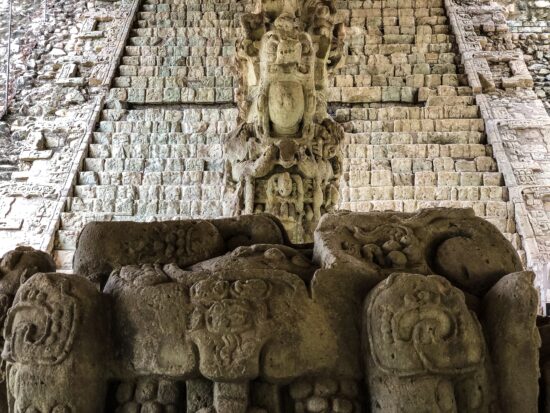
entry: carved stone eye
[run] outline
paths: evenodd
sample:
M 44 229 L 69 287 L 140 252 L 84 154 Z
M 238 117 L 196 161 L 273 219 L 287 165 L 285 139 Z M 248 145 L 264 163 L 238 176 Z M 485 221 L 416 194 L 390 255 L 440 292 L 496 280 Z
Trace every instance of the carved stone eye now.
M 276 40 L 271 39 L 268 43 L 268 52 L 273 53 L 274 53 L 277 51 L 278 43 Z

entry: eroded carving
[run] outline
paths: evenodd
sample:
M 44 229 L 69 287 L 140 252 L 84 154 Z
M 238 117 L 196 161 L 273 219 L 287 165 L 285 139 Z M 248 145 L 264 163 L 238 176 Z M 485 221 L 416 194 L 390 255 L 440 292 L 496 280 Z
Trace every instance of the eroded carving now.
M 28 411 L 51 412 L 94 412 L 103 411 L 107 389 L 106 372 L 103 368 L 108 340 L 97 341 L 94 337 L 106 337 L 107 325 L 105 314 L 105 307 L 100 294 L 89 281 L 83 278 L 52 273 L 41 273 L 34 276 L 22 285 L 17 294 L 4 326 L 5 345 L 1 356 L 7 361 L 8 406 L 10 412 Z
M 392 411 L 415 412 L 425 409 L 436 412 L 458 411 L 463 412 L 488 412 L 492 401 L 489 378 L 484 363 L 486 350 L 481 327 L 474 314 L 470 313 L 462 293 L 442 277 L 399 273 L 392 275 L 370 292 L 365 303 L 363 337 L 368 382 L 371 393 L 371 407 L 374 412 Z M 474 391 L 470 392 L 462 390 L 465 385 Z
M 518 254 L 495 227 L 466 210 L 434 209 L 414 214 L 392 213 L 342 213 L 324 215 L 316 231 L 313 250 L 307 245 L 292 245 L 273 217 L 258 215 L 208 221 L 182 221 L 144 224 L 120 223 L 91 224 L 82 234 L 78 244 L 81 275 L 38 273 L 20 285 L 3 327 L 6 339 L 2 356 L 6 363 L 9 411 L 61 411 L 90 413 L 122 411 L 277 412 L 321 411 L 484 412 L 537 411 L 539 346 L 541 342 L 535 323 L 538 304 L 532 273 L 522 272 Z M 178 249 L 167 254 L 165 249 L 175 243 Z

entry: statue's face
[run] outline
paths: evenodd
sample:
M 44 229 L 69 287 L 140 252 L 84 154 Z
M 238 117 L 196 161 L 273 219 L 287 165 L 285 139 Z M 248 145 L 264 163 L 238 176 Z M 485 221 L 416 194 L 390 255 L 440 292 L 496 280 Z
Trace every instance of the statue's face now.
M 274 29 L 268 32 L 263 36 L 261 49 L 262 83 L 267 86 L 268 95 L 267 106 L 273 131 L 278 136 L 286 136 L 298 133 L 303 119 L 306 105 L 304 87 L 312 82 L 314 74 L 313 65 L 313 48 L 311 40 L 308 34 L 296 28 L 294 19 L 289 16 L 282 16 L 277 19 Z
M 288 135 L 296 133 L 299 129 L 304 113 L 305 105 L 303 88 L 298 82 L 277 82 L 270 85 L 268 95 L 268 104 L 270 120 L 277 135 Z

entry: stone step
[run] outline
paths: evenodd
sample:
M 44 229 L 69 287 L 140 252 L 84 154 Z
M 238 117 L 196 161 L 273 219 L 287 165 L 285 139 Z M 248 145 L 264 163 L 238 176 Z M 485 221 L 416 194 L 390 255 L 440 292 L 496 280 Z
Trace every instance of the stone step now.
M 418 42 L 416 36 L 411 51 L 416 54 L 425 53 L 449 53 L 455 51 L 453 42 L 449 42 L 452 40 L 452 36 L 440 35 L 432 35 L 429 40 L 424 38 L 425 42 Z M 376 37 L 368 34 L 363 36 L 359 35 L 347 40 L 349 41 L 348 46 L 352 55 L 361 56 L 365 51 L 366 45 L 369 45 L 368 51 L 372 50 L 373 45 L 381 44 L 381 41 L 377 41 Z M 409 58 L 407 55 L 407 61 L 417 61 L 419 57 L 411 54 Z M 391 54 L 388 58 L 393 58 L 400 57 L 399 55 L 391 56 Z
M 191 132 L 187 133 L 181 132 L 133 132 L 129 133 L 125 132 L 117 132 L 113 133 L 107 132 L 94 132 L 92 144 L 123 145 L 142 145 L 146 144 L 157 145 L 167 144 L 174 145 L 211 145 L 220 144 L 224 138 L 215 130 L 218 128 L 212 127 L 211 130 L 197 133 Z M 475 143 L 473 142 L 464 142 L 467 143 Z M 454 134 L 460 134 L 460 132 Z M 401 143 L 400 141 L 395 143 Z
M 400 144 L 484 144 L 486 140 L 485 134 L 481 132 L 469 131 L 447 132 L 435 132 L 377 132 L 355 133 L 345 133 L 344 144 L 366 144 L 377 145 Z
M 239 34 L 229 37 L 230 34 L 222 33 L 229 36 L 225 38 L 223 43 L 218 39 L 221 34 L 218 28 L 212 31 L 193 35 L 187 35 L 184 33 L 175 33 L 171 36 L 167 35 L 135 36 L 130 37 L 126 47 L 167 47 L 171 46 L 180 48 L 185 47 L 191 48 L 198 47 L 209 47 L 228 48 L 233 54 L 235 50 L 235 44 L 238 40 Z M 207 55 L 209 54 L 207 49 Z
M 80 232 L 79 230 L 64 230 L 62 229 L 57 231 L 54 243 L 54 249 L 59 250 L 76 250 L 76 243 L 78 236 Z
M 336 87 L 351 87 L 380 86 L 395 86 L 404 87 L 406 86 L 416 88 L 427 87 L 436 89 L 440 86 L 449 86 L 457 88 L 453 94 L 459 95 L 459 91 L 458 87 L 461 87 L 460 91 L 463 91 L 463 87 L 468 85 L 467 75 L 459 74 L 412 74 L 412 66 L 408 64 L 393 66 L 395 71 L 393 77 L 391 73 L 381 75 L 377 74 L 361 73 L 349 74 L 348 70 L 340 72 L 329 80 L 329 86 Z
M 203 121 L 213 122 L 221 120 L 225 122 L 231 122 L 236 120 L 238 112 L 236 108 L 214 108 L 188 107 L 183 111 L 179 108 L 156 107 L 150 108 L 128 110 L 110 109 L 105 109 L 101 112 L 103 116 L 102 121 L 130 122 L 140 122 L 145 121 L 151 124 L 158 124 L 162 122 L 178 122 L 182 121 L 190 123 L 199 123 Z
M 174 5 L 176 7 L 166 7 L 169 5 L 161 5 L 162 11 L 157 6 L 156 10 L 147 10 L 143 9 L 138 12 L 137 17 L 136 25 L 139 25 L 143 21 L 151 21 L 165 19 L 175 21 L 183 21 L 187 23 L 193 23 L 200 22 L 207 25 L 209 22 L 204 20 L 214 21 L 218 23 L 229 22 L 239 19 L 235 19 L 237 10 L 203 10 L 191 10 L 182 8 L 182 3 Z
M 377 121 L 365 121 L 357 120 L 347 122 L 343 125 L 345 132 L 352 133 L 379 132 L 456 132 L 464 131 L 479 132 L 484 132 L 485 126 L 483 119 L 397 119 L 399 120 Z
M 449 97 L 445 96 L 430 96 L 426 102 L 426 107 L 433 106 L 446 106 L 449 102 Z M 475 104 L 475 98 L 472 96 L 453 96 L 452 101 L 454 105 L 471 105 Z
M 440 106 L 414 107 L 400 107 L 396 106 L 379 108 L 364 108 L 338 109 L 335 113 L 335 117 L 339 123 L 350 121 L 365 120 L 370 121 L 385 120 L 430 119 L 476 119 L 480 117 L 479 107 L 472 105 L 442 105 Z M 446 103 L 453 103 L 448 101 Z
M 124 62 L 129 63 L 119 66 L 118 74 L 121 76 L 137 76 L 143 73 L 151 73 L 149 67 L 156 67 L 156 73 L 170 73 L 177 76 L 192 76 L 196 77 L 205 76 L 216 76 L 223 75 L 228 76 L 232 75 L 231 66 L 223 66 L 227 57 L 221 56 L 213 56 L 205 58 L 199 56 L 191 57 L 169 57 L 147 56 L 124 56 Z
M 209 2 L 197 6 L 191 5 L 186 2 L 180 1 L 176 3 L 170 3 L 164 2 L 161 4 L 142 4 L 141 10 L 145 12 L 196 12 L 200 11 L 204 14 L 210 13 L 211 14 L 223 14 L 228 12 L 235 13 L 243 9 L 237 3 L 232 4 L 228 2 Z
M 195 19 L 193 21 L 175 20 L 171 20 L 167 18 L 163 18 L 159 14 L 158 20 L 142 20 L 138 21 L 136 28 L 144 29 L 165 28 L 181 29 L 180 28 L 201 30 L 206 29 L 213 29 L 218 28 L 211 22 L 205 22 L 201 20 Z M 238 27 L 238 23 L 234 21 L 219 22 L 218 24 L 221 24 L 220 28 L 226 30 L 233 30 Z
M 105 171 L 108 172 L 170 172 L 197 171 L 201 172 L 207 170 L 219 170 L 224 160 L 216 157 L 211 159 L 195 158 L 181 159 L 183 158 L 156 158 L 152 159 L 146 158 L 128 158 L 124 159 L 112 158 L 86 158 L 84 162 L 84 171 L 92 171 L 97 173 Z
M 164 42 L 177 38 L 179 42 L 185 42 L 181 44 L 189 44 L 194 45 L 195 41 L 201 44 L 231 44 L 239 40 L 242 35 L 240 28 L 224 28 L 220 27 L 206 28 L 180 27 L 152 27 L 148 28 L 135 28 L 131 30 L 129 41 L 140 43 L 142 38 L 151 38 L 156 39 L 161 38 L 160 40 Z M 222 35 L 225 37 L 220 37 Z
M 182 134 L 186 134 L 190 137 L 194 134 L 199 134 L 204 137 L 212 133 L 222 133 L 229 132 L 234 125 L 234 119 L 230 113 L 228 117 L 220 116 L 218 121 L 213 116 L 211 120 L 207 118 L 201 120 L 198 116 L 196 120 L 187 117 L 188 120 L 183 120 L 165 121 L 161 120 L 155 121 L 147 120 L 146 116 L 143 121 L 137 119 L 131 120 L 114 121 L 102 120 L 98 126 L 98 132 L 102 133 L 115 134 L 117 133 L 124 134 L 131 138 L 133 134 L 166 134 L 167 137 L 172 136 L 176 139 Z
M 72 273 L 72 262 L 74 254 L 74 250 L 59 250 L 55 249 L 52 254 L 57 269 L 56 272 L 65 273 Z
M 165 184 L 182 185 L 201 184 L 203 180 L 209 178 L 203 178 L 202 174 L 213 173 L 212 170 L 222 171 L 223 160 L 216 160 L 212 161 L 206 160 L 201 160 L 210 171 L 188 171 L 184 172 L 178 171 L 162 170 L 167 168 L 164 163 L 146 162 L 146 170 L 128 171 L 122 171 L 115 169 L 100 172 L 88 171 L 83 171 L 79 172 L 78 181 L 78 185 L 141 185 L 144 183 L 156 183 L 161 182 Z M 110 167 L 113 165 L 106 165 Z
M 220 0 L 210 1 L 206 3 L 202 0 L 186 0 L 183 4 L 181 0 L 144 0 L 142 4 L 145 5 L 178 5 L 185 4 L 186 7 L 191 10 L 201 10 L 206 7 L 209 8 L 214 7 L 226 7 L 241 11 L 244 7 L 238 3 L 228 0 Z M 432 1 L 438 1 L 436 0 L 429 0 Z
M 428 51 L 428 44 L 415 46 L 405 45 L 402 48 L 407 50 L 395 50 L 401 48 L 393 47 L 396 45 L 367 45 L 365 49 L 377 46 L 384 46 L 385 54 L 375 50 L 365 50 L 363 55 L 351 55 L 346 58 L 346 65 L 360 65 L 362 70 L 371 74 L 376 73 L 393 75 L 395 65 L 411 65 L 412 74 L 431 74 L 456 73 L 459 66 L 456 61 L 457 54 L 453 53 L 436 53 Z M 127 46 L 131 47 L 130 52 L 136 56 L 140 56 L 141 49 L 152 48 L 156 46 Z M 401 66 L 403 71 L 408 66 Z M 187 46 L 181 46 L 182 49 Z
M 142 158 L 146 159 L 157 158 L 163 159 L 178 158 L 215 158 L 222 157 L 222 144 L 163 144 L 114 144 L 110 145 L 106 144 L 91 144 L 89 147 L 89 158 L 104 158 L 133 159 Z
M 384 35 L 391 34 L 399 34 L 404 27 L 416 28 L 416 35 L 430 35 L 439 34 L 448 35 L 451 31 L 444 10 L 441 14 L 441 9 L 431 9 L 430 14 L 433 10 L 432 19 L 427 19 L 416 21 L 415 16 L 404 16 L 403 20 L 396 16 L 379 18 L 377 17 L 368 18 L 365 20 L 367 30 L 371 31 L 375 31 L 382 26 Z
M 113 81 L 113 87 L 119 88 L 154 89 L 175 88 L 173 89 L 188 88 L 234 88 L 234 80 L 233 76 L 204 76 L 188 77 L 182 74 L 175 76 L 170 74 L 158 75 L 141 70 L 142 75 L 138 76 L 122 76 L 116 77 Z
M 440 96 L 445 97 L 448 101 L 458 96 L 471 95 L 471 88 L 467 87 L 460 87 L 445 85 L 434 87 L 424 87 L 425 81 L 424 75 L 416 76 L 412 75 L 400 78 L 389 77 L 384 77 L 385 81 L 392 79 L 393 86 L 337 87 L 332 87 L 328 89 L 329 101 L 333 102 L 340 101 L 344 103 L 376 103 L 421 104 L 427 101 L 431 96 Z M 354 78 L 352 83 L 356 84 L 363 83 L 363 75 L 359 75 Z M 369 80 L 366 84 L 372 84 Z M 410 84 L 413 86 L 404 86 Z M 393 81 L 396 79 L 400 81 Z
M 374 186 L 364 182 L 357 182 L 357 184 L 363 184 L 364 186 L 345 188 L 342 191 L 342 201 L 354 202 L 359 201 L 382 200 L 416 200 L 459 201 L 502 202 L 507 201 L 507 191 L 505 187 L 499 186 L 487 187 L 489 186 L 452 186 L 404 185 L 396 185 Z M 382 182 L 387 184 L 390 182 Z
M 149 13 L 153 16 L 149 17 L 140 16 L 140 18 L 136 23 L 137 28 L 149 28 L 164 27 L 181 28 L 179 27 L 210 28 L 220 27 L 227 28 L 233 28 L 238 27 L 238 20 L 233 19 L 229 20 L 218 20 L 213 22 L 203 19 L 203 15 L 199 13 L 192 15 L 186 14 L 187 19 L 183 19 L 180 17 L 170 18 L 170 13 Z
M 381 145 L 359 144 L 349 144 L 345 149 L 347 158 L 374 159 L 413 158 L 435 159 L 439 158 L 474 159 L 480 157 L 488 157 L 492 156 L 492 150 L 490 146 L 481 144 L 445 144 L 441 145 L 433 144 L 397 144 Z
M 186 200 L 170 200 L 150 198 L 135 200 L 125 198 L 107 199 L 89 199 L 71 198 L 68 205 L 70 206 L 72 212 L 78 212 L 85 213 L 90 212 L 112 214 L 129 219 L 134 216 L 161 216 L 165 219 L 170 219 L 175 216 L 190 216 L 194 208 L 198 211 L 195 215 L 203 214 L 203 217 L 218 217 L 222 216 L 222 212 L 221 189 L 217 188 L 217 191 L 205 191 L 193 199 L 189 198 Z
M 222 174 L 217 172 L 215 177 L 199 177 L 195 180 L 182 181 L 168 180 L 164 181 L 162 175 L 152 176 L 144 180 L 141 185 L 134 184 L 106 185 L 99 184 L 95 185 L 89 184 L 85 185 L 79 184 L 74 186 L 73 198 L 90 199 L 109 199 L 120 198 L 137 200 L 142 199 L 185 200 L 201 194 L 201 188 L 205 188 L 209 191 L 220 189 L 223 185 Z
M 168 56 L 179 61 L 187 63 L 194 63 L 191 59 L 195 59 L 197 63 L 206 63 L 206 56 L 210 56 L 217 57 L 222 55 L 222 52 L 227 52 L 226 57 L 232 57 L 236 49 L 232 46 L 228 46 L 224 47 L 220 46 L 214 46 L 198 45 L 194 46 L 186 45 L 164 46 L 125 46 L 125 56 L 155 56 L 166 57 Z M 231 63 L 230 61 L 221 63 Z M 448 74 L 452 72 L 444 72 Z M 185 60 L 186 58 L 190 61 Z
M 426 171 L 443 174 L 439 179 L 448 182 L 454 182 L 458 185 L 461 180 L 461 176 L 455 176 L 452 174 L 468 174 L 477 173 L 488 174 L 482 178 L 493 183 L 490 185 L 501 185 L 500 180 L 495 176 L 489 174 L 499 174 L 496 162 L 491 156 L 481 156 L 470 160 L 464 159 L 454 159 L 450 157 L 429 158 L 425 157 L 413 158 L 415 157 L 403 158 L 395 157 L 391 159 L 384 158 L 380 159 L 366 158 L 361 157 L 353 158 L 348 157 L 343 160 L 343 170 L 360 173 L 366 173 L 369 171 L 393 171 L 394 173 L 405 174 L 417 173 Z M 475 179 L 466 177 L 465 179 Z
M 180 103 L 195 104 L 233 103 L 234 99 L 234 91 L 233 87 L 220 88 L 210 87 L 195 88 L 191 87 L 183 88 L 162 88 L 158 89 L 154 88 L 114 88 L 110 89 L 110 96 L 115 99 L 121 102 L 127 102 L 133 104 L 176 104 Z
M 391 182 L 395 185 L 425 185 L 454 186 L 459 185 L 466 186 L 477 185 L 498 186 L 503 184 L 502 175 L 500 172 L 481 171 L 470 171 L 458 172 L 454 170 L 430 170 L 431 164 L 419 159 L 418 164 L 412 163 L 380 162 L 380 166 L 375 162 L 371 162 L 369 166 L 355 165 L 348 169 L 344 169 L 349 180 L 348 184 L 350 187 L 357 186 L 368 186 L 366 185 L 378 186 L 377 182 L 382 181 L 385 185 Z M 411 170 L 411 163 L 413 168 L 417 165 L 427 169 Z M 400 161 L 406 161 L 410 159 L 400 159 Z M 406 164 L 406 169 L 400 166 Z
M 365 57 L 367 56 L 380 55 L 386 57 L 394 55 L 397 53 L 409 55 L 411 60 L 419 62 L 426 61 L 434 65 L 438 64 L 442 65 L 447 64 L 451 65 L 457 63 L 458 63 L 457 56 L 453 53 L 437 53 L 429 52 L 430 49 L 429 44 L 447 43 L 448 39 L 444 38 L 439 42 L 431 43 L 431 35 L 429 38 L 422 42 L 417 39 L 416 43 L 412 44 L 367 44 L 364 49 Z M 454 73 L 449 71 L 446 73 Z

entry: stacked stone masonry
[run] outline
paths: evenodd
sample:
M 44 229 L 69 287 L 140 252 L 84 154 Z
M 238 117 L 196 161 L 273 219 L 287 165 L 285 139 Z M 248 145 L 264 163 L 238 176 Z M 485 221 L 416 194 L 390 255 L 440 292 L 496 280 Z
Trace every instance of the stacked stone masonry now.
M 550 112 L 550 2 L 543 0 L 523 0 L 511 3 L 503 2 L 509 11 L 508 22 L 513 35 L 513 39 L 517 46 L 521 48 L 525 55 L 526 62 L 535 82 L 535 90 L 538 97 L 542 99 L 545 103 L 546 107 Z
M 519 250 L 521 245 L 514 223 L 514 209 L 484 132 L 484 123 L 463 70 L 442 0 L 374 2 L 338 2 L 338 17 L 348 28 L 348 53 L 346 65 L 329 80 L 328 95 L 334 117 L 345 128 L 343 176 L 341 183 L 341 208 L 355 211 L 388 210 L 411 212 L 428 207 L 472 207 L 477 214 L 495 224 Z M 251 6 L 229 1 L 183 3 L 175 0 L 146 0 L 141 5 L 110 92 L 111 99 L 121 102 L 116 108 L 103 110 L 71 199 L 62 217 L 55 245 L 57 266 L 69 271 L 77 235 L 85 223 L 95 220 L 126 220 L 145 221 L 189 217 L 215 217 L 221 215 L 223 172 L 221 144 L 224 136 L 236 126 L 237 110 L 227 103 L 234 100 L 236 84 L 232 76 L 235 45 L 239 36 L 238 17 Z

